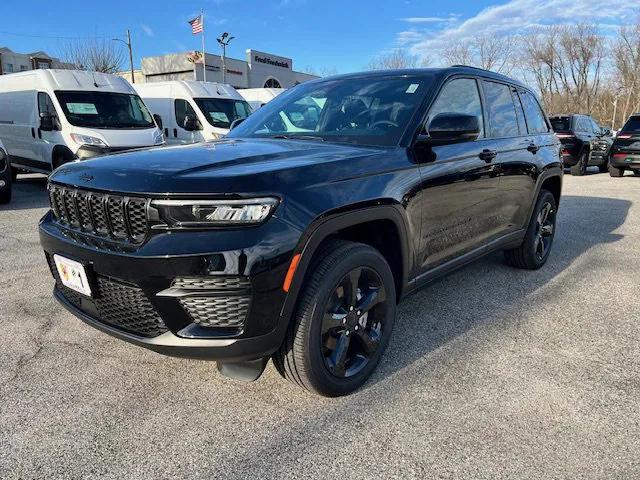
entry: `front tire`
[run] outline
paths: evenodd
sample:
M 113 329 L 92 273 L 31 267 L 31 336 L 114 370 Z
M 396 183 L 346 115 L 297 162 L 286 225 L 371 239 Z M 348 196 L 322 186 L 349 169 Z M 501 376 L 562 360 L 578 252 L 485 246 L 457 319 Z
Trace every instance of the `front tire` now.
M 553 242 L 556 226 L 556 218 L 557 208 L 555 197 L 548 190 L 541 190 L 524 239 L 521 245 L 514 249 L 504 251 L 506 262 L 516 268 L 533 270 L 541 268 L 547 261 Z
M 352 393 L 363 385 L 375 369 L 389 342 L 396 316 L 396 296 L 394 279 L 390 267 L 380 252 L 367 245 L 352 242 L 334 241 L 321 252 L 320 257 L 315 263 L 301 293 L 297 309 L 282 346 L 273 356 L 274 363 L 281 375 L 301 387 L 324 396 L 333 397 Z
M 601 164 L 598 168 L 599 168 L 599 173 L 607 173 L 609 170 L 609 165 L 608 161 L 605 160 L 605 162 Z
M 619 178 L 624 176 L 624 169 L 620 168 L 617 168 L 611 165 L 610 164 L 608 168 L 610 176 L 613 177 Z
M 11 175 L 6 175 L 4 179 L 6 184 L 0 191 L 0 204 L 5 204 L 10 202 L 12 197 L 12 186 Z
M 586 151 L 580 155 L 577 164 L 569 168 L 572 176 L 582 176 L 586 174 L 587 170 L 588 159 L 588 155 Z

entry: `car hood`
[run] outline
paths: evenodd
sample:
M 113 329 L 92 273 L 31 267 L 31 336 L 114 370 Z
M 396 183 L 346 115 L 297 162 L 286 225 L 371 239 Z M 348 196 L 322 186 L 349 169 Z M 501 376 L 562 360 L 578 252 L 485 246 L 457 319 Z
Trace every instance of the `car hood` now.
M 66 164 L 59 168 L 51 175 L 50 180 L 59 183 L 70 184 L 80 188 L 127 193 L 143 193 L 163 195 L 200 193 L 221 194 L 251 194 L 267 192 L 276 193 L 285 184 L 300 183 L 300 169 L 306 169 L 303 183 L 310 184 L 328 182 L 357 175 L 359 161 L 366 161 L 369 166 L 373 164 L 366 157 L 382 155 L 386 148 L 365 147 L 308 141 L 269 139 L 230 139 L 192 145 L 146 149 Z

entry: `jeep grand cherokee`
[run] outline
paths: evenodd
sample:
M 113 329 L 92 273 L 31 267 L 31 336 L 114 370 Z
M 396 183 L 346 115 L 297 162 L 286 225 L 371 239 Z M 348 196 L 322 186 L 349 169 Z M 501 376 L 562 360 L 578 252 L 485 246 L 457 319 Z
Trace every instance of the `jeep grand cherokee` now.
M 49 185 L 51 208 L 40 223 L 41 242 L 56 283 L 54 296 L 71 312 L 89 324 L 116 337 L 168 355 L 215 360 L 221 373 L 251 381 L 259 377 L 270 357 L 281 375 L 303 387 L 329 397 L 350 393 L 364 383 L 379 362 L 391 336 L 399 300 L 439 276 L 495 250 L 505 250 L 506 261 L 517 268 L 536 269 L 546 263 L 553 241 L 562 180 L 560 147 L 534 94 L 523 85 L 502 75 L 467 67 L 353 74 L 304 83 L 280 95 L 236 127 L 226 139 L 203 144 L 140 151 L 64 165 L 51 174 Z M 287 111 L 306 116 L 304 123 L 289 117 Z

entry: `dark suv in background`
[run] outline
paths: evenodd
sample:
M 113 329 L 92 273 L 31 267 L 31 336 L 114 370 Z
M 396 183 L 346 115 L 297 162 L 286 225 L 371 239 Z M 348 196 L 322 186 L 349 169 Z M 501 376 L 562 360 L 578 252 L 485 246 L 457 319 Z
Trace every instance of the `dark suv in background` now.
M 609 172 L 612 177 L 620 177 L 624 175 L 625 170 L 629 170 L 633 171 L 635 175 L 640 175 L 640 114 L 634 114 L 627 121 L 614 140 L 609 161 Z
M 89 324 L 116 337 L 168 355 L 215 360 L 221 373 L 248 380 L 257 379 L 271 357 L 280 374 L 300 386 L 327 396 L 347 394 L 363 384 L 376 367 L 391 337 L 398 301 L 421 286 L 490 252 L 504 249 L 507 263 L 519 268 L 538 269 L 547 261 L 554 237 L 562 180 L 561 148 L 534 94 L 523 85 L 502 75 L 467 67 L 376 72 L 335 77 L 304 83 L 281 94 L 233 129 L 226 139 L 197 145 L 140 151 L 64 165 L 51 174 L 48 186 L 52 209 L 40 221 L 40 239 L 56 283 L 54 296 L 70 311 Z M 314 121 L 298 127 L 285 113 L 310 108 L 317 113 Z
M 570 115 L 551 115 L 550 120 L 551 124 L 562 144 L 562 157 L 565 167 L 569 167 L 572 175 L 580 176 L 586 174 L 587 166 L 598 166 L 601 173 L 607 172 L 609 152 L 613 141 L 610 132 L 598 125 L 593 118 L 587 115 L 572 114 Z

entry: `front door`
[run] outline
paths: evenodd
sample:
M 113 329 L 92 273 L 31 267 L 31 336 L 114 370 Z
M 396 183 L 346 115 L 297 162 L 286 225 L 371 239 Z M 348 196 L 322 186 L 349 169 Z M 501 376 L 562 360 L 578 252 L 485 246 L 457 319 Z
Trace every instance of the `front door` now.
M 418 262 L 423 272 L 432 269 L 473 249 L 488 241 L 500 227 L 497 220 L 499 171 L 493 158 L 495 153 L 493 142 L 486 138 L 486 129 L 478 81 L 472 78 L 455 78 L 445 85 L 430 110 L 425 125 L 439 113 L 460 113 L 476 115 L 480 121 L 481 131 L 479 140 L 432 147 L 430 159 L 418 159 L 421 163 L 422 186 L 418 195 L 422 216 L 421 239 Z
M 195 109 L 189 101 L 184 99 L 176 99 L 174 102 L 174 109 L 176 125 L 174 127 L 169 133 L 168 142 L 174 144 L 189 144 L 204 141 L 203 132 L 201 124 L 199 130 L 189 131 L 184 128 L 185 117 L 188 115 L 198 119 Z
M 38 114 L 36 129 L 36 134 L 34 154 L 33 158 L 35 162 L 34 166 L 46 170 L 52 170 L 53 154 L 53 150 L 56 145 L 64 143 L 60 129 L 60 121 L 57 111 L 49 94 L 45 92 L 38 92 Z M 58 126 L 53 131 L 45 131 L 40 128 L 40 114 L 48 114 L 54 116 L 54 123 Z

